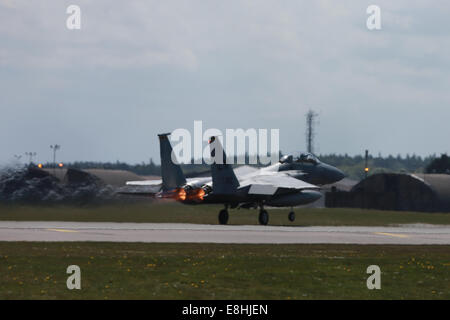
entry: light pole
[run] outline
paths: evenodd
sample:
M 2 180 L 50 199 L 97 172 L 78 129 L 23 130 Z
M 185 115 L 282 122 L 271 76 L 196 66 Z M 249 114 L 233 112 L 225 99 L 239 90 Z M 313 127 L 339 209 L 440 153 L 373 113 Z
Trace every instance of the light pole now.
M 367 196 L 366 191 L 367 181 L 367 177 L 369 172 L 368 161 L 369 151 L 367 150 L 365 150 L 365 164 L 364 171 L 365 177 L 363 183 L 362 181 L 363 189 L 363 208 L 365 208 L 367 203 L 366 198 Z
M 364 170 L 365 174 L 365 178 L 367 178 L 369 170 L 368 163 L 368 152 L 370 151 L 366 150 L 365 151 L 365 165 Z
M 56 151 L 60 149 L 61 147 L 60 145 L 56 144 L 54 145 L 50 145 L 50 147 L 53 151 L 53 168 L 54 174 L 56 177 Z
M 28 158 L 29 156 L 29 164 L 31 165 L 33 158 L 34 157 L 35 157 L 37 153 L 35 152 L 25 152 L 25 154 Z

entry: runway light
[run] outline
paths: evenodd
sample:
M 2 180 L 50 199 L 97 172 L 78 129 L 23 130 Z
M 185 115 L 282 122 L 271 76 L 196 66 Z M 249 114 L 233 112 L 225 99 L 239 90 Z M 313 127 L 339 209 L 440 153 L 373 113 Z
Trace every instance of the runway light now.
M 36 166 L 38 166 L 38 168 L 42 169 L 43 167 L 44 166 L 40 163 Z

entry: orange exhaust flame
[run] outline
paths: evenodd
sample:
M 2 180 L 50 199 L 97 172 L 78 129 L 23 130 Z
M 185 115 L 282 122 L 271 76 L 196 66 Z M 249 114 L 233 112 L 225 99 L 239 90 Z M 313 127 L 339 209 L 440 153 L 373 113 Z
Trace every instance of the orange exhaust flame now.
M 199 202 L 203 201 L 206 194 L 205 190 L 201 188 L 196 189 L 187 191 L 183 188 L 179 188 L 175 189 L 158 193 L 157 196 L 159 198 L 173 199 L 174 200 L 183 202 L 186 201 L 192 201 Z
M 202 201 L 204 200 L 205 192 L 203 189 L 199 189 L 199 192 L 197 194 L 198 199 Z
M 182 188 L 178 188 L 176 191 L 176 195 L 175 199 L 178 201 L 182 201 L 186 200 L 187 195 L 185 190 Z
M 177 201 L 182 201 L 186 200 L 186 191 L 182 188 L 177 188 L 177 189 L 166 191 L 161 192 L 157 194 L 157 197 L 160 198 L 173 199 Z
M 205 191 L 201 188 L 193 190 L 189 193 L 187 199 L 193 201 L 204 201 Z

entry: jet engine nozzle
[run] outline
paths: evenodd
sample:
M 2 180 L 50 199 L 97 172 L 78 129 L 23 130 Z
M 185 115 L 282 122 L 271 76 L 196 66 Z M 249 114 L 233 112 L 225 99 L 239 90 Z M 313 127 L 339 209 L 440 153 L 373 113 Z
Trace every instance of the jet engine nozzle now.
M 177 201 L 182 201 L 186 200 L 187 194 L 184 188 L 176 188 L 176 189 L 159 192 L 156 196 L 159 198 L 172 199 L 176 200 Z
M 203 201 L 205 194 L 205 190 L 202 188 L 197 188 L 189 191 L 187 194 L 186 200 L 190 201 L 199 202 Z

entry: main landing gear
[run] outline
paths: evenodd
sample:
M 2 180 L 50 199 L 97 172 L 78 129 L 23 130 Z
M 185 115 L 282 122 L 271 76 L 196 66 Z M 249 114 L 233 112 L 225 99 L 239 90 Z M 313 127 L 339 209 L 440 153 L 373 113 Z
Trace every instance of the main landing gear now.
M 269 221 L 269 216 L 267 211 L 261 206 L 259 215 L 259 219 L 258 219 L 260 224 L 263 225 L 267 225 Z
M 229 217 L 228 210 L 227 210 L 228 208 L 226 207 L 220 211 L 218 216 L 219 224 L 226 225 L 228 221 Z
M 269 215 L 267 211 L 265 210 L 263 206 L 260 206 L 259 216 L 258 218 L 259 224 L 263 225 L 267 225 L 269 221 Z M 228 211 L 228 206 L 224 206 L 226 207 L 220 211 L 218 217 L 219 224 L 224 225 L 228 223 L 229 216 Z M 291 207 L 291 210 L 288 215 L 288 218 L 290 222 L 294 222 L 295 220 L 295 213 Z
M 228 207 L 226 207 L 220 211 L 218 217 L 219 224 L 224 225 L 226 225 L 228 222 L 229 216 L 228 211 Z M 262 207 L 261 208 L 259 214 L 259 218 L 258 220 L 261 225 L 267 225 L 269 221 L 269 216 L 267 211 Z

